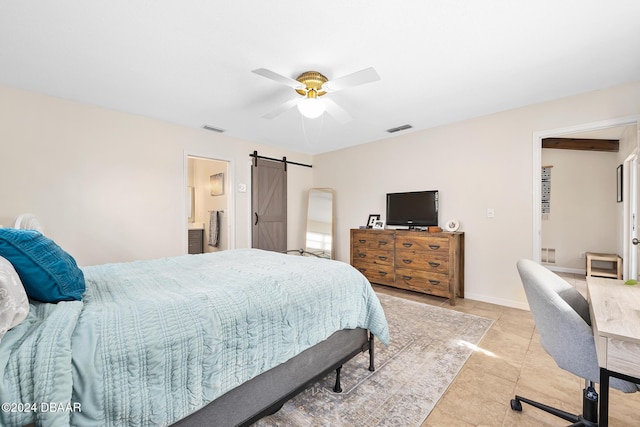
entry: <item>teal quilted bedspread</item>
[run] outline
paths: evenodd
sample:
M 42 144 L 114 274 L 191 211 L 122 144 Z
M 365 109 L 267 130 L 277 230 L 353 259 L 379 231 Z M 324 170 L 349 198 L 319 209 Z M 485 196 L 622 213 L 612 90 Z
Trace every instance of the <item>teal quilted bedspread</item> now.
M 329 260 L 280 254 L 252 249 L 241 249 L 208 254 L 87 267 L 83 268 L 87 286 L 82 302 L 63 302 L 56 304 L 34 304 L 27 320 L 7 333 L 0 344 L 0 368 L 4 368 L 0 396 L 1 402 L 58 403 L 52 411 L 0 411 L 2 425 L 22 425 L 32 422 L 42 425 L 114 426 L 167 425 L 193 412 L 232 388 L 277 365 L 330 336 L 336 330 L 359 327 L 369 329 L 382 343 L 389 343 L 388 326 L 379 302 L 368 281 L 348 264 Z

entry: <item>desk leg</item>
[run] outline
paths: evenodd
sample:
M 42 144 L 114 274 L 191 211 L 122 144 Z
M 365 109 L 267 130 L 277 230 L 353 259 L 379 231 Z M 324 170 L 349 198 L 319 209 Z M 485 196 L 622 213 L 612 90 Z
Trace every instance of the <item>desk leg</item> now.
M 600 367 L 600 394 L 599 423 L 599 427 L 608 427 L 608 415 L 609 393 L 609 373 L 607 369 Z
M 599 417 L 600 421 L 598 425 L 600 427 L 607 427 L 608 425 L 609 392 L 610 380 L 611 377 L 617 378 L 631 383 L 640 384 L 640 378 L 631 376 L 617 372 L 608 370 L 605 368 L 600 367 L 600 394 Z

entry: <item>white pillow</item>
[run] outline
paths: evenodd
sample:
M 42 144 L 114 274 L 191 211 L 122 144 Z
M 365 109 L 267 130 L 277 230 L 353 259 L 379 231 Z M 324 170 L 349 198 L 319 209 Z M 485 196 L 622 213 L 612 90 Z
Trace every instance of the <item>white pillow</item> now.
M 0 256 L 0 341 L 8 330 L 14 327 L 24 320 L 27 316 L 29 311 L 29 301 L 23 285 L 19 277 L 12 264 L 7 260 Z

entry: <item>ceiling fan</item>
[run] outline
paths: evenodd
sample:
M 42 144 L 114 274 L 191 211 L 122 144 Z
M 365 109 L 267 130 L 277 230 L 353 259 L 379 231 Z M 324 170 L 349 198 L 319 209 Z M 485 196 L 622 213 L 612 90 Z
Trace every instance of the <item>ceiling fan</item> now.
M 273 119 L 296 105 L 303 116 L 310 118 L 320 117 L 325 111 L 341 123 L 345 123 L 351 120 L 351 116 L 341 107 L 329 98 L 317 99 L 328 93 L 335 92 L 379 80 L 380 78 L 374 68 L 370 67 L 329 81 L 324 75 L 316 71 L 308 71 L 301 74 L 295 79 L 290 78 L 264 68 L 252 70 L 252 72 L 292 88 L 302 97 L 296 97 L 282 104 L 261 117 L 268 119 Z

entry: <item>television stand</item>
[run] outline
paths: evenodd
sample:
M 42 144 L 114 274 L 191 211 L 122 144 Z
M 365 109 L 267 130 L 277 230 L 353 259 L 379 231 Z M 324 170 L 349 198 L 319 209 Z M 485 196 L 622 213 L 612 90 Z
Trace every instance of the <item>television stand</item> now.
M 451 305 L 455 305 L 455 299 L 464 297 L 464 232 L 420 233 L 408 230 L 351 229 L 350 263 L 363 274 L 370 282 L 417 292 L 449 298 Z

